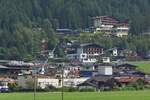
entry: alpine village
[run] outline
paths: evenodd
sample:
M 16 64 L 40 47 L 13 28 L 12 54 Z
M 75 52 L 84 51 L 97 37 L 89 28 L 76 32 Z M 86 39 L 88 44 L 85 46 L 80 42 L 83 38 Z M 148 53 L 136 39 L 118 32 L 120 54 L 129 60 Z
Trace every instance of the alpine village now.
M 17 3 L 16 5 L 9 3 L 3 4 L 5 0 L 1 0 L 0 4 L 4 5 L 0 11 L 4 16 L 0 16 L 0 92 L 4 92 L 37 91 L 61 91 L 62 87 L 67 92 L 77 91 L 80 92 L 84 91 L 93 92 L 111 91 L 134 90 L 141 90 L 150 89 L 150 33 L 149 29 L 150 22 L 148 13 L 144 12 L 140 9 L 146 9 L 139 7 L 139 11 L 137 6 L 144 5 L 143 0 L 137 0 L 137 4 L 134 5 L 135 9 L 133 10 L 123 8 L 127 4 L 121 5 L 117 2 L 126 2 L 123 0 L 118 1 L 116 0 L 108 0 L 109 7 L 103 8 L 106 4 L 105 0 L 89 0 L 91 2 L 101 1 L 104 5 L 101 4 L 101 7 L 97 7 L 95 3 L 90 3 L 94 5 L 85 4 L 88 0 L 46 0 L 42 2 L 42 0 L 32 0 L 32 11 L 28 11 L 31 5 L 23 8 L 21 8 L 22 3 L 18 0 L 13 1 Z M 62 8 L 56 8 L 56 1 L 62 3 Z M 115 12 L 118 6 L 123 6 L 120 12 Z M 127 0 L 129 8 L 133 8 L 130 3 L 134 0 Z M 28 4 L 26 0 L 22 1 L 26 5 Z M 67 4 L 70 11 L 66 11 Z M 10 6 L 9 10 L 3 11 L 9 6 Z M 80 13 L 82 17 L 80 19 L 78 13 Z M 68 5 L 77 6 L 72 8 Z M 123 13 L 122 9 L 128 10 Z M 149 0 L 144 0 L 146 1 L 150 4 Z M 48 9 L 53 9 L 52 11 L 48 11 Z M 101 9 L 100 13 L 99 11 L 95 9 Z M 20 15 L 25 12 L 27 14 Z M 20 8 L 24 10 L 19 11 Z M 130 12 L 131 16 L 127 14 Z M 64 5 L 61 1 L 65 2 Z M 32 12 L 32 16 L 29 15 Z M 140 23 L 139 20 L 143 20 Z M 138 2 L 142 1 L 142 3 Z M 95 8 L 91 7 L 95 6 Z M 19 6 L 21 7 L 14 7 Z

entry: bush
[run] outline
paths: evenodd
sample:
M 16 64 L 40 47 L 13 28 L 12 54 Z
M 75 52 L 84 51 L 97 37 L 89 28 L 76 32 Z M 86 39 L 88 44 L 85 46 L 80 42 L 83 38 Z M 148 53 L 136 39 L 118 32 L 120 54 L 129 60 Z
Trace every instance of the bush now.
M 73 87 L 63 87 L 63 91 L 66 92 L 74 92 L 78 91 L 78 89 Z M 58 88 L 57 91 L 62 91 L 62 88 Z
M 51 92 L 57 91 L 57 88 L 53 87 L 55 86 L 49 85 L 43 90 Z
M 148 84 L 144 86 L 144 89 L 146 89 L 150 90 L 150 84 Z
M 119 89 L 122 90 L 126 90 L 124 91 L 128 90 L 126 91 L 132 90 L 136 90 L 135 87 L 131 86 L 126 86 Z
M 20 90 L 20 86 L 19 88 L 16 83 L 8 83 L 9 90 L 13 92 L 14 91 L 19 91 Z
M 143 80 L 137 80 L 136 82 L 129 84 L 137 90 L 143 90 L 144 88 L 145 83 L 144 82 Z

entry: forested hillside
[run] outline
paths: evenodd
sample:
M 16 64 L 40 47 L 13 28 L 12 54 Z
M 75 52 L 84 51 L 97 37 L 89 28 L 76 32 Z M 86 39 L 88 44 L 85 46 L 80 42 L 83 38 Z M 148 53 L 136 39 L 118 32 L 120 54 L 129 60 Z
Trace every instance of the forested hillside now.
M 53 48 L 55 45 L 57 41 L 54 31 L 55 28 L 71 28 L 75 29 L 86 28 L 90 26 L 91 21 L 91 17 L 95 16 L 104 15 L 113 16 L 121 20 L 124 19 L 129 19 L 131 27 L 130 34 L 140 35 L 145 32 L 149 31 L 150 27 L 150 0 L 0 0 L 0 59 L 18 59 L 29 58 L 33 56 L 32 53 L 35 52 L 39 52 L 40 48 L 40 43 L 43 38 L 47 38 L 49 42 L 49 48 Z

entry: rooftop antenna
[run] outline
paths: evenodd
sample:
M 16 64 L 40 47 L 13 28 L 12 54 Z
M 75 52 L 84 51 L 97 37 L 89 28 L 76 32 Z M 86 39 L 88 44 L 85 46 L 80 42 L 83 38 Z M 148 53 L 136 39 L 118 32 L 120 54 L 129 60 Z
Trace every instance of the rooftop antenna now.
M 40 74 L 44 74 L 45 72 L 45 67 L 48 62 L 49 59 L 54 57 L 54 52 L 56 48 L 56 47 L 51 51 L 49 51 L 48 56 L 42 67 L 41 72 Z

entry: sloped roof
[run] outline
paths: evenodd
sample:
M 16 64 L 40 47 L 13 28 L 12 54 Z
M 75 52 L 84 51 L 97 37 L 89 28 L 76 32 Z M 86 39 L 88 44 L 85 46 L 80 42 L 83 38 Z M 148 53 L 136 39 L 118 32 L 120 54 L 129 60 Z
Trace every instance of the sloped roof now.
M 103 83 L 107 82 L 107 81 L 112 79 L 114 77 L 107 75 L 99 75 L 101 76 L 96 76 L 92 77 L 84 82 L 78 85 L 79 86 L 86 85 L 87 87 L 87 85 L 95 87 L 98 85 L 94 82 L 105 82 Z
M 103 47 L 97 44 L 93 43 L 83 43 L 85 44 L 80 44 L 80 47 L 91 46 L 96 46 L 102 48 L 103 48 Z
M 118 82 L 125 83 L 136 82 L 138 80 L 143 79 L 140 77 L 118 77 L 120 78 L 115 78 Z
M 32 69 L 30 68 L 17 67 L 9 67 L 1 65 L 0 64 L 0 69 L 8 69 L 17 70 L 26 69 L 24 70 L 28 69 Z
M 98 82 L 103 81 L 104 82 L 109 81 L 107 80 L 114 78 L 112 76 L 106 75 L 98 75 L 100 76 L 96 76 L 92 77 L 84 82 L 87 82 L 88 83 L 93 80 Z
M 106 75 L 101 75 L 93 77 L 92 76 L 91 80 L 94 80 L 99 82 L 100 81 L 106 82 L 107 81 L 110 79 L 112 79 L 112 76 Z
M 0 69 L 8 69 L 8 67 L 1 65 L 0 64 Z
M 118 67 L 132 67 L 136 68 L 137 66 L 131 64 L 125 63 L 126 64 L 122 64 L 115 66 Z

